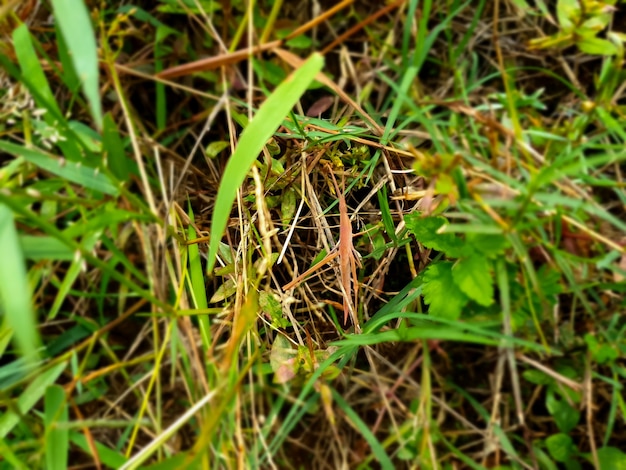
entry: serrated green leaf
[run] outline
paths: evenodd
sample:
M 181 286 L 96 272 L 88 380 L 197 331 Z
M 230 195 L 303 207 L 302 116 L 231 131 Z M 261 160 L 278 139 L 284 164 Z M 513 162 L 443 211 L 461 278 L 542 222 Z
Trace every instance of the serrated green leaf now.
M 509 246 L 508 240 L 502 234 L 490 234 L 484 233 L 466 232 L 466 243 L 469 245 L 475 250 L 490 258 L 492 258 L 504 253 Z
M 435 217 L 422 217 L 416 213 L 405 215 L 405 221 L 407 229 L 412 233 L 419 242 L 425 246 L 445 253 L 448 257 L 457 258 L 463 256 L 467 250 L 467 246 L 464 240 L 452 233 L 437 233 L 448 222 L 444 217 L 439 216 Z
M 452 262 L 440 262 L 430 265 L 426 270 L 423 277 L 424 281 L 423 289 L 424 301 L 430 306 L 429 313 L 435 316 L 450 319 L 458 319 L 464 306 L 468 303 L 468 299 L 455 282 L 452 275 Z
M 452 269 L 452 274 L 454 281 L 465 295 L 479 304 L 486 307 L 491 305 L 494 301 L 493 276 L 491 266 L 488 260 L 480 254 L 476 254 L 456 261 Z

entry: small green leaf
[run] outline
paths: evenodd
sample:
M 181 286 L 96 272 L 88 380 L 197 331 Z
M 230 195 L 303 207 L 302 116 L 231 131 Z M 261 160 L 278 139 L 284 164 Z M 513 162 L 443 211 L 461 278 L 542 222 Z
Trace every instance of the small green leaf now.
M 286 189 L 281 200 L 281 216 L 282 222 L 284 226 L 289 226 L 295 214 L 296 210 L 296 194 L 294 189 L 290 187 L 291 188 Z
M 423 277 L 424 281 L 423 292 L 425 303 L 430 306 L 429 313 L 435 316 L 454 320 L 459 318 L 463 307 L 467 304 L 468 299 L 454 281 L 452 274 L 452 262 L 440 262 L 430 265 L 426 270 Z
M 595 37 L 587 37 L 577 41 L 576 44 L 581 51 L 587 54 L 596 55 L 614 55 L 617 53 L 617 49 L 615 45 L 611 42 L 607 40 Z
M 257 113 L 242 133 L 238 146 L 226 165 L 218 192 L 212 217 L 211 232 L 207 266 L 207 271 L 212 272 L 221 239 L 227 224 L 235 197 L 251 166 L 257 158 L 263 147 L 307 88 L 314 78 L 322 69 L 325 59 L 319 54 L 315 53 L 297 70 L 278 86 L 262 105 Z
M 296 360 L 297 352 L 292 346 L 288 339 L 281 334 L 278 334 L 273 342 L 270 354 L 270 363 L 272 370 L 275 374 L 274 379 L 274 383 L 286 383 L 295 377 L 299 368 L 299 364 Z
M 545 441 L 546 446 L 552 458 L 557 461 L 563 463 L 573 458 L 577 450 L 571 437 L 567 434 L 559 433 L 548 437 Z
M 567 401 L 558 399 L 553 391 L 554 390 L 548 390 L 546 401 L 546 407 L 551 415 L 552 415 L 557 426 L 562 433 L 568 433 L 575 428 L 579 421 L 580 417 L 580 412 L 576 409 L 569 405 Z
M 454 281 L 459 287 L 461 291 L 471 299 L 483 306 L 490 306 L 494 301 L 493 277 L 491 266 L 487 259 L 483 256 L 479 254 L 474 255 L 458 260 L 452 268 L 452 273 Z
M 531 383 L 539 385 L 548 385 L 554 383 L 554 379 L 549 376 L 543 372 L 535 369 L 531 369 L 523 372 L 522 375 L 524 379 Z
M 557 5 L 557 16 L 559 24 L 562 30 L 568 31 L 573 29 L 574 25 L 578 23 L 581 15 L 581 9 L 578 0 L 558 0 Z
M 100 99 L 99 80 L 98 51 L 90 16 L 84 0 L 52 0 L 55 20 L 59 26 L 75 71 L 82 83 L 82 89 L 89 103 L 92 116 L 98 129 L 102 129 L 102 112 Z
M 220 152 L 221 152 L 230 146 L 230 143 L 227 141 L 213 141 L 205 148 L 205 153 L 208 157 L 212 159 L 218 156 Z
M 227 278 L 217 289 L 209 301 L 209 303 L 216 303 L 221 302 L 235 294 L 237 290 L 237 285 L 232 278 Z
M 600 344 L 594 335 L 587 333 L 584 338 L 589 350 L 592 355 L 593 359 L 600 364 L 605 364 L 614 361 L 619 357 L 619 353 L 617 349 L 607 344 Z
M 272 326 L 279 328 L 287 328 L 290 324 L 288 319 L 284 317 L 281 304 L 272 292 L 261 291 L 259 295 L 259 306 L 266 315 L 270 317 Z

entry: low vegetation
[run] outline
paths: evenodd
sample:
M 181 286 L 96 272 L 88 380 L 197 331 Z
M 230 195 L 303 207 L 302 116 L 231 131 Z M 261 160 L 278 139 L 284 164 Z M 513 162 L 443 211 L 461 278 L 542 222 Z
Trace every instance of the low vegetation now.
M 623 1 L 544 0 L 273 2 L 171 0 L 124 2 L 6 1 L 1 9 L 0 80 L 0 468 L 224 468 L 625 469 L 626 292 L 626 111 L 624 59 L 626 6 Z

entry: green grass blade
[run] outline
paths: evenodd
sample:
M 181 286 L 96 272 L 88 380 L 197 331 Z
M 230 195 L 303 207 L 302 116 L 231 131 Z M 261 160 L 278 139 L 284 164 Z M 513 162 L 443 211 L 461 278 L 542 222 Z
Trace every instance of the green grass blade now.
M 261 107 L 242 134 L 238 146 L 228 162 L 218 192 L 212 219 L 207 271 L 211 271 L 214 266 L 221 236 L 224 232 L 237 191 L 253 163 L 268 140 L 282 122 L 284 118 L 299 99 L 322 68 L 324 63 L 324 58 L 318 54 L 313 54 L 302 66 L 281 83 Z
M 120 468 L 128 459 L 118 452 L 109 448 L 101 443 L 96 441 L 95 444 L 96 451 L 101 463 L 111 468 Z M 72 432 L 70 435 L 70 439 L 72 443 L 84 451 L 88 455 L 93 455 L 93 451 L 91 446 L 84 434 L 76 432 Z
M 187 248 L 188 252 L 189 270 L 189 286 L 195 308 L 204 310 L 208 309 L 207 293 L 206 293 L 204 272 L 202 268 L 201 258 L 199 248 L 197 244 L 190 244 Z M 207 315 L 200 315 L 198 318 L 200 330 L 205 347 L 208 351 L 211 346 L 211 335 L 209 319 Z M 195 217 L 190 203 L 188 209 L 191 222 L 188 228 L 188 237 L 190 241 L 198 237 L 194 227 Z
M 379 442 L 371 431 L 369 425 L 365 423 L 336 390 L 332 389 L 332 393 L 333 399 L 342 410 L 353 425 L 370 446 L 380 465 L 384 469 L 394 470 L 395 466 L 385 451 L 381 443 Z
M 91 113 L 97 127 L 102 129 L 102 114 L 99 87 L 98 51 L 90 16 L 85 3 L 81 0 L 52 0 L 55 19 L 60 29 L 74 67 L 75 72 L 82 81 L 83 92 L 89 102 Z
M 20 237 L 20 244 L 25 258 L 34 261 L 48 260 L 63 261 L 73 261 L 75 254 L 69 247 L 59 240 L 48 236 L 39 236 L 22 234 Z
M 31 292 L 28 282 L 24 260 L 16 228 L 14 224 L 12 211 L 6 206 L 0 204 L 0 257 L 1 261 L 0 266 L 0 309 L 3 313 L 7 323 L 13 329 L 16 341 L 25 356 L 35 359 L 37 349 L 40 343 L 31 299 Z
M 96 169 L 90 168 L 81 164 L 56 158 L 40 150 L 32 148 L 28 148 L 4 141 L 0 141 L 0 150 L 4 151 L 15 156 L 20 156 L 29 162 L 49 172 L 67 180 L 78 184 L 86 188 L 106 194 L 114 196 L 118 195 L 118 189 L 105 174 L 101 173 Z
M 56 425 L 68 422 L 69 414 L 64 390 L 61 386 L 55 385 L 51 385 L 46 390 L 44 401 L 44 419 L 46 431 L 45 447 L 46 457 L 47 469 L 52 470 L 63 470 L 67 468 L 68 461 L 69 439 L 69 430 Z
M 47 109 L 51 107 L 56 114 L 61 114 L 57 104 L 34 48 L 31 36 L 26 25 L 23 24 L 14 30 L 13 35 L 13 39 L 16 55 L 23 74 L 29 78 L 31 83 L 40 93 L 41 98 L 45 99 L 45 103 L 38 103 Z
M 31 409 L 42 397 L 47 387 L 55 382 L 67 365 L 64 361 L 52 367 L 44 372 L 37 375 L 20 396 L 17 401 L 17 412 L 10 410 L 0 417 L 0 439 L 5 438 L 18 423 L 23 415 L 27 414 Z

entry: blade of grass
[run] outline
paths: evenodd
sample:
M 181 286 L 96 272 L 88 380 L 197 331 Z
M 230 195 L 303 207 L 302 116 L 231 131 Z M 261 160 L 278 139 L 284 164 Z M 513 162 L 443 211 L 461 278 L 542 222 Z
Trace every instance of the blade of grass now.
M 0 305 L 9 326 L 13 329 L 17 343 L 23 355 L 35 361 L 40 340 L 35 325 L 37 324 L 31 301 L 31 290 L 28 282 L 24 260 L 12 212 L 7 206 L 0 204 L 0 257 L 1 261 L 0 266 Z
M 52 0 L 54 16 L 64 39 L 76 73 L 81 80 L 83 92 L 89 103 L 92 116 L 98 129 L 102 129 L 102 114 L 99 87 L 98 51 L 90 16 L 85 3 L 81 0 Z
M 12 36 L 16 55 L 23 74 L 29 77 L 31 84 L 39 90 L 41 97 L 45 100 L 45 104 L 40 102 L 39 105 L 47 108 L 52 108 L 56 113 L 61 114 L 58 106 L 42 68 L 39 60 L 34 49 L 31 36 L 26 25 L 24 24 L 15 29 Z
M 382 445 L 370 430 L 369 425 L 365 423 L 336 390 L 332 389 L 332 398 L 337 404 L 339 408 L 343 411 L 353 426 L 367 442 L 370 446 L 379 463 L 383 469 L 391 470 L 395 468 L 395 467 Z
M 117 188 L 106 175 L 97 170 L 75 162 L 62 160 L 35 148 L 27 148 L 5 141 L 0 141 L 0 150 L 16 156 L 20 156 L 29 162 L 49 172 L 67 180 L 83 186 L 89 189 L 113 196 L 117 196 L 119 192 Z
M 22 416 L 28 413 L 31 409 L 42 397 L 47 387 L 55 382 L 66 367 L 68 363 L 62 362 L 41 373 L 34 378 L 17 400 L 16 406 L 17 412 L 10 410 L 0 417 L 0 439 L 4 439 L 19 422 Z
M 69 414 L 64 390 L 61 386 L 55 385 L 51 385 L 46 390 L 44 400 L 44 420 L 46 431 L 45 447 L 47 468 L 51 470 L 63 470 L 67 468 L 68 461 L 69 439 L 69 429 L 64 429 L 57 424 L 68 423 Z
M 243 132 L 236 150 L 227 163 L 218 192 L 212 219 L 207 271 L 211 272 L 214 267 L 221 237 L 224 232 L 236 194 L 251 166 L 268 140 L 282 122 L 284 118 L 305 91 L 314 78 L 316 74 L 320 72 L 324 63 L 323 56 L 314 53 L 300 68 L 294 72 L 281 84 L 276 89 L 260 108 L 258 112 Z
M 188 252 L 189 272 L 189 278 L 190 292 L 196 309 L 207 310 L 208 306 L 204 275 L 203 273 L 199 248 L 197 244 L 190 244 L 187 248 Z M 204 347 L 208 351 L 212 346 L 210 326 L 209 320 L 207 315 L 199 315 L 198 319 Z M 195 219 L 191 204 L 189 204 L 188 210 L 191 223 L 188 228 L 188 239 L 193 240 L 198 238 L 194 227 Z
M 120 468 L 128 460 L 122 454 L 104 445 L 99 442 L 95 442 L 95 446 L 100 462 L 111 468 Z M 77 432 L 72 432 L 70 435 L 70 439 L 72 443 L 84 451 L 88 455 L 92 455 L 92 448 L 86 438 L 85 435 Z

